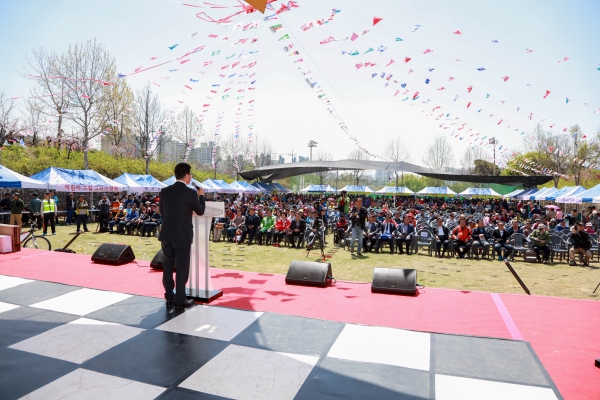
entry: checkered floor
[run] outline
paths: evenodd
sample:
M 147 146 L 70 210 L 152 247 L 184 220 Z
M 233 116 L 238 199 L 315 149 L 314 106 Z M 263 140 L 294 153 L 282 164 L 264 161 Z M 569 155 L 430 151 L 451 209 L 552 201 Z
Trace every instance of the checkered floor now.
M 558 391 L 528 343 L 515 341 L 418 332 L 388 328 L 348 324 L 283 315 L 198 305 L 184 311 L 165 309 L 164 300 L 4 276 L 0 277 L 0 399 L 163 399 L 354 399 L 560 399 Z

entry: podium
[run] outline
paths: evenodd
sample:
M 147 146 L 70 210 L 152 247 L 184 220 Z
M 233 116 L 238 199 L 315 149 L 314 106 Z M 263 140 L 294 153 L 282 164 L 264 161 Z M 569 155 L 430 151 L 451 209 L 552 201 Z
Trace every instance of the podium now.
M 213 288 L 209 267 L 209 243 L 211 224 L 213 217 L 225 217 L 223 202 L 208 202 L 207 200 L 204 215 L 200 216 L 194 214 L 192 221 L 193 225 L 194 239 L 191 247 L 190 264 L 190 272 L 186 288 L 186 295 L 197 301 L 206 302 L 210 302 L 222 296 L 223 291 Z

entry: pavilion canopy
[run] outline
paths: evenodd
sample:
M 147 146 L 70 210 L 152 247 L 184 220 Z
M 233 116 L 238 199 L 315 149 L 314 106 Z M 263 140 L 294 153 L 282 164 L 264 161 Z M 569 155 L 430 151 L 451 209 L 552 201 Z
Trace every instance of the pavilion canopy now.
M 31 178 L 39 181 L 46 182 L 50 188 L 60 192 L 114 192 L 126 190 L 125 186 L 106 177 L 92 170 L 74 170 L 51 167 L 32 176 Z
M 375 193 L 379 194 L 402 195 L 412 195 L 415 193 L 414 192 L 406 187 L 402 186 L 398 187 L 392 186 L 385 186 L 381 189 L 376 191 Z
M 453 191 L 447 187 L 425 187 L 425 188 L 417 192 L 418 195 L 426 195 L 433 196 L 431 195 L 453 196 L 457 193 Z
M 492 189 L 490 188 L 468 188 L 458 194 L 461 196 L 486 197 L 500 197 L 501 195 Z
M 13 188 L 36 189 L 47 189 L 49 185 L 45 182 L 39 181 L 22 175 L 3 166 L 0 166 L 0 187 L 5 188 Z
M 525 191 L 525 189 L 517 189 L 504 195 L 502 197 L 506 199 L 507 198 L 513 198 L 519 194 Z
M 309 186 L 303 189 L 299 190 L 299 193 L 334 193 L 338 190 L 329 185 L 309 185 Z
M 222 180 L 218 180 L 208 179 L 201 183 L 202 184 L 209 187 L 209 191 L 220 193 L 238 193 L 238 190 L 237 190 L 229 185 L 229 184 Z
M 277 193 L 288 193 L 291 191 L 290 190 L 277 183 L 256 182 L 251 185 L 262 192 L 260 193 L 266 193 L 264 194 L 276 192 Z
M 340 191 L 344 191 L 344 189 L 347 193 L 364 194 L 369 194 L 374 192 L 372 189 L 367 186 L 363 185 L 348 185 L 338 190 Z
M 115 181 L 122 184 L 126 186 L 130 192 L 160 192 L 161 189 L 167 186 L 150 175 L 141 175 L 125 173 L 115 179 Z
M 229 184 L 229 185 L 236 189 L 240 192 L 248 194 L 256 194 L 260 192 L 261 191 L 257 189 L 245 181 L 235 181 Z

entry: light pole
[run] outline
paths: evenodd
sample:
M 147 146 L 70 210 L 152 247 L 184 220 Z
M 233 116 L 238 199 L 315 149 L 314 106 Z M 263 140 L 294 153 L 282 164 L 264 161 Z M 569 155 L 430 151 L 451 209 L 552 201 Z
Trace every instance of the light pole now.
M 312 149 L 317 146 L 318 143 L 316 141 L 312 140 L 310 140 L 308 144 L 308 146 L 310 149 L 310 159 L 308 160 L 312 161 Z

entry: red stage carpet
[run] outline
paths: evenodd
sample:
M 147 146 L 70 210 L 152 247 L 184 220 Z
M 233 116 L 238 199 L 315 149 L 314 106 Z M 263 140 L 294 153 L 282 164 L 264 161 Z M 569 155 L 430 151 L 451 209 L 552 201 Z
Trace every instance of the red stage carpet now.
M 425 288 L 415 297 L 409 297 L 370 293 L 370 284 L 338 282 L 334 287 L 320 288 L 285 285 L 284 276 L 279 275 L 212 269 L 213 284 L 224 291 L 224 296 L 211 304 L 213 305 L 302 316 L 344 322 L 393 327 L 422 331 L 518 339 L 530 342 L 565 399 L 600 399 L 600 370 L 594 366 L 594 359 L 600 357 L 600 302 L 558 298 Z M 24 250 L 20 253 L 0 255 L 0 274 L 162 298 L 164 293 L 161 281 L 161 273 L 152 271 L 148 262 L 140 261 L 121 266 L 110 266 L 91 263 L 90 255 L 82 255 L 30 250 Z

